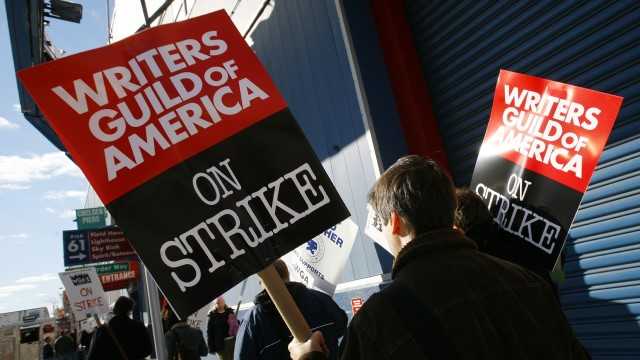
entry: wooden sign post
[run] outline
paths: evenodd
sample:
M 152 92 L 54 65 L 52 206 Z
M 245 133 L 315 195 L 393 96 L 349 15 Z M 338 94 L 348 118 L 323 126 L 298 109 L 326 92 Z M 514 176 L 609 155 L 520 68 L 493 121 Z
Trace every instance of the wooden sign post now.
M 276 307 L 295 339 L 300 342 L 308 340 L 311 336 L 311 332 L 310 328 L 288 290 L 284 282 L 275 269 L 272 264 L 258 273 L 262 281 L 265 288 Z

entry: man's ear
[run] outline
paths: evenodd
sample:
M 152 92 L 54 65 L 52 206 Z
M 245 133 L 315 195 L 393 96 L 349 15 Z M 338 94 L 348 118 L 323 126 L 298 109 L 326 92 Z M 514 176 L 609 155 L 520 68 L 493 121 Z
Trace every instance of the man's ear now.
M 392 210 L 390 216 L 391 214 L 390 219 L 391 233 L 398 236 L 402 235 L 402 220 L 400 216 L 399 216 L 397 212 Z

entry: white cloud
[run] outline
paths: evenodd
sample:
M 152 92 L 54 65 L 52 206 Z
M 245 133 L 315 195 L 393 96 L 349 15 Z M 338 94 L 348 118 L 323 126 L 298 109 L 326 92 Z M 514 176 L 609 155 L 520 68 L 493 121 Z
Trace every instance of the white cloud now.
M 23 239 L 29 238 L 29 235 L 25 233 L 16 233 L 18 234 L 14 234 L 0 235 L 0 240 Z
M 18 112 L 22 112 L 21 107 L 21 105 L 16 103 L 17 104 L 13 104 L 13 106 L 12 104 L 14 111 Z
M 66 190 L 62 191 L 49 191 L 44 195 L 44 199 L 54 200 L 58 200 L 68 198 L 75 198 L 82 199 L 86 198 L 87 192 L 79 190 Z
M 9 120 L 5 118 L 0 116 L 0 129 L 15 129 L 19 128 L 19 125 L 10 121 Z
M 18 279 L 14 282 L 17 284 L 31 284 L 47 282 L 59 279 L 58 275 L 53 273 L 47 273 L 39 275 L 26 277 Z
M 20 292 L 33 289 L 37 287 L 36 285 L 32 284 L 17 284 L 19 285 L 14 285 L 0 286 L 0 298 L 8 297 Z
M 11 184 L 0 184 L 0 190 L 24 190 L 29 189 L 32 187 L 27 185 Z
M 26 184 L 39 180 L 46 180 L 54 177 L 63 176 L 83 176 L 78 167 L 62 152 L 53 152 L 39 155 L 32 155 L 28 157 L 0 155 L 0 187 L 5 187 L 28 186 Z
M 47 206 L 44 210 L 49 213 L 53 213 L 51 214 L 55 213 L 55 210 L 52 208 L 48 207 Z
M 63 211 L 58 213 L 58 217 L 62 219 L 74 219 L 76 218 L 76 214 L 75 210 L 67 209 Z

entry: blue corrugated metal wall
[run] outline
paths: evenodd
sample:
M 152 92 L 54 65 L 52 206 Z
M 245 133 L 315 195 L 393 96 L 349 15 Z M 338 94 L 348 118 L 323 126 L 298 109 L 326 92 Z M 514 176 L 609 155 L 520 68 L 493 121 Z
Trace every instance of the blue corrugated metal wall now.
M 499 68 L 503 68 L 621 95 L 625 98 L 620 114 L 571 230 L 566 252 L 566 281 L 561 288 L 561 297 L 564 309 L 574 328 L 595 359 L 640 359 L 640 136 L 640 54 L 640 1 L 569 1 L 565 2 L 545 1 L 496 2 L 480 1 L 443 2 L 422 0 L 407 0 L 407 13 L 431 91 L 434 110 L 438 120 L 456 183 L 462 185 L 469 183 L 481 141 L 484 134 Z
M 300 124 L 352 214 L 353 220 L 363 229 L 366 218 L 366 193 L 375 180 L 371 150 L 365 137 L 365 129 L 358 102 L 334 0 L 304 2 L 288 1 L 275 1 L 272 10 L 267 11 L 250 36 L 254 42 L 253 47 L 288 102 L 295 117 Z M 372 241 L 360 232 L 343 277 L 344 282 L 381 273 L 380 264 Z

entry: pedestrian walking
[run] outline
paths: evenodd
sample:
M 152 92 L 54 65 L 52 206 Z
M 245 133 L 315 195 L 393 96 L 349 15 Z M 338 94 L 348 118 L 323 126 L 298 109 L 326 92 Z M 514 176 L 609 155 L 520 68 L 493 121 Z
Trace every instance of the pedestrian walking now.
M 200 360 L 202 356 L 207 356 L 208 350 L 202 331 L 191 326 L 185 321 L 177 318 L 173 311 L 169 311 L 168 319 L 168 324 L 170 324 L 170 329 L 166 332 L 165 337 L 168 355 L 168 360 Z
M 292 338 L 289 331 L 266 291 L 261 291 L 254 300 L 255 306 L 244 318 L 237 336 L 235 351 L 235 360 L 242 360 L 249 359 L 272 360 L 289 359 L 289 353 L 286 347 Z M 319 291 L 309 289 L 300 283 L 289 281 L 289 271 L 283 260 L 277 260 L 273 265 L 285 284 L 311 328 L 322 331 L 326 340 L 330 359 L 337 359 L 338 341 L 344 334 L 347 322 L 347 317 L 344 311 L 335 303 L 331 297 Z
M 547 360 L 588 359 L 588 355 L 573 333 L 548 284 L 538 276 L 519 266 L 478 251 L 477 244 L 453 228 L 456 199 L 452 181 L 434 161 L 415 155 L 401 158 L 376 181 L 369 195 L 369 202 L 384 224 L 382 231 L 395 258 L 392 273 L 392 283 L 378 293 L 371 296 L 351 321 L 341 346 L 340 359 L 464 359 L 543 359 Z M 294 340 L 288 345 L 292 359 L 326 359 L 327 341 L 322 332 L 315 332 L 308 341 L 301 343 Z
M 233 309 L 226 305 L 224 298 L 222 296 L 214 299 L 214 304 L 208 316 L 207 331 L 207 337 L 210 354 L 217 354 L 220 359 L 227 360 L 233 359 L 233 354 L 235 342 L 235 337 L 238 331 L 238 321 L 234 313 Z
M 74 360 L 73 358 L 76 351 L 75 343 L 65 330 L 61 330 L 60 335 L 56 339 L 54 343 L 54 348 L 56 359 L 61 360 Z
M 150 355 L 151 351 L 151 343 L 144 324 L 141 322 L 130 318 L 134 303 L 131 299 L 125 296 L 122 296 L 117 299 L 113 309 L 114 316 L 110 320 L 107 325 L 100 326 L 95 330 L 95 334 L 89 350 L 88 360 L 136 360 L 143 359 Z
M 55 355 L 54 349 L 52 345 L 51 344 L 52 341 L 50 337 L 46 337 L 44 338 L 45 344 L 43 345 L 42 352 L 42 357 L 44 360 L 49 359 L 54 359 Z

